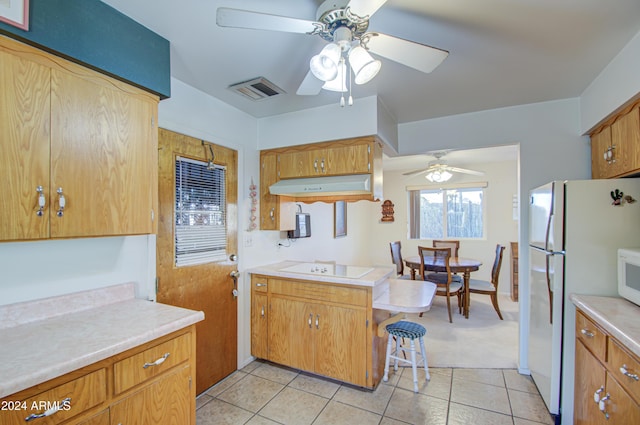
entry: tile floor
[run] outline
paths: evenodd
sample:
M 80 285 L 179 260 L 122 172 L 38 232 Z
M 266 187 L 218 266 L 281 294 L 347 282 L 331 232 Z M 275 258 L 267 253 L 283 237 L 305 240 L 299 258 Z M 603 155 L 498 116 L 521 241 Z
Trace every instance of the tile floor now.
M 458 425 L 522 425 L 553 424 L 540 396 L 530 377 L 517 374 L 516 370 L 502 369 L 430 368 L 431 381 L 421 381 L 419 394 L 413 393 L 411 367 L 402 367 L 393 375 L 391 371 L 388 382 L 382 382 L 374 392 L 367 391 L 266 362 L 254 361 L 243 369 L 234 373 L 197 398 L 197 425 L 226 424 L 234 425 L 299 424 L 327 425 L 332 424 L 358 425 L 375 424 L 386 425 L 409 424 Z M 418 369 L 419 379 L 424 380 L 423 369 Z

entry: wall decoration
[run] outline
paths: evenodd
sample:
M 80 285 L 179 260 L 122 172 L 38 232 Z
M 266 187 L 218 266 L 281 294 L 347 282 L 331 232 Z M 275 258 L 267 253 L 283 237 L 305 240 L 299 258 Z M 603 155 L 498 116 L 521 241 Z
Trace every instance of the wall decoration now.
M 347 210 L 346 201 L 336 201 L 334 204 L 334 238 L 342 237 L 347 235 Z
M 385 200 L 382 205 L 382 217 L 381 221 L 384 222 L 394 222 L 394 204 L 389 200 Z
M 249 187 L 249 193 L 251 201 L 250 210 L 250 219 L 248 231 L 254 231 L 257 227 L 256 219 L 257 203 L 257 198 L 256 185 L 255 185 L 252 176 L 251 183 Z
M 29 0 L 0 0 L 0 20 L 6 23 L 19 28 L 25 31 L 29 31 Z

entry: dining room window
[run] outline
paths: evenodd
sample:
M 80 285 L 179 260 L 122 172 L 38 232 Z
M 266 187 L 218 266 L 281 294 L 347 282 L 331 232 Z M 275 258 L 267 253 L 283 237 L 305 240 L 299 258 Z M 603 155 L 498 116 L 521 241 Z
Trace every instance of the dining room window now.
M 485 210 L 484 199 L 486 184 L 476 184 L 472 186 L 454 186 L 443 188 L 408 188 L 409 200 L 409 239 L 484 239 L 484 221 Z

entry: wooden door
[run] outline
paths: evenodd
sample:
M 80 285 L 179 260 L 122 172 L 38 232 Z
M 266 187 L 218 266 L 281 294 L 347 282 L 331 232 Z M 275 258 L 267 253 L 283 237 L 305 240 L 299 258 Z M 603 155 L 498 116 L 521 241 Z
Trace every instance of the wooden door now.
M 281 364 L 303 370 L 314 371 L 313 336 L 315 327 L 313 322 L 314 318 L 311 304 L 303 301 L 294 300 L 272 295 L 270 300 L 269 321 L 269 360 Z
M 290 152 L 279 154 L 279 175 L 280 179 L 307 177 L 316 177 L 326 175 L 327 167 L 327 149 L 315 149 L 299 152 Z
M 607 373 L 607 383 L 606 390 L 610 397 L 606 404 L 605 410 L 609 417 L 609 421 L 604 421 L 604 423 L 623 424 L 640 424 L 640 407 L 626 391 L 621 386 L 613 377 L 611 374 Z M 604 412 L 599 415 L 604 417 Z
M 52 69 L 51 122 L 51 179 L 52 203 L 50 207 L 51 227 L 51 237 L 104 236 L 112 235 L 153 233 L 154 229 L 157 173 L 157 98 L 132 87 L 117 84 L 107 78 L 78 67 L 74 73 Z M 56 193 L 60 188 L 65 200 L 63 215 L 58 214 L 60 196 Z
M 268 359 L 268 303 L 267 305 L 268 298 L 267 294 L 263 292 L 259 292 L 254 289 L 252 293 L 251 308 L 251 354 L 257 358 L 264 359 Z
M 604 391 L 600 394 L 600 398 L 605 396 L 604 388 L 606 376 L 606 372 L 603 366 L 599 362 L 585 347 L 580 341 L 576 341 L 575 368 L 574 425 L 593 425 L 605 423 L 604 416 L 599 410 L 598 404 L 594 402 L 594 392 L 602 387 Z
M 0 179 L 2 191 L 2 208 L 0 208 L 0 240 L 23 240 L 45 238 L 49 236 L 48 208 L 49 204 L 50 88 L 50 73 L 49 68 L 0 50 Z M 38 186 L 42 187 L 45 204 L 42 215 L 38 215 Z
M 640 120 L 639 107 L 635 107 L 631 111 L 617 119 L 611 126 L 611 144 L 616 147 L 613 150 L 616 161 L 613 165 L 615 170 L 614 176 L 620 175 L 640 168 Z
M 606 125 L 600 132 L 596 133 L 591 136 L 591 150 L 592 172 L 592 178 L 596 179 L 601 178 L 607 178 L 611 172 L 611 167 L 607 160 L 603 157 L 611 145 L 611 127 Z
M 212 159 L 208 147 L 199 139 L 160 129 L 159 134 L 159 216 L 157 243 L 157 302 L 203 311 L 206 318 L 196 325 L 196 392 L 199 394 L 237 369 L 237 301 L 233 294 L 234 282 L 229 274 L 237 268 L 237 262 L 228 260 L 210 262 L 203 264 L 177 267 L 175 259 L 175 207 L 176 203 L 175 164 L 178 156 L 206 162 Z M 237 151 L 216 145 L 211 145 L 215 156 L 214 163 L 226 167 L 226 254 L 237 254 Z
M 279 230 L 279 201 L 278 196 L 271 194 L 269 190 L 270 186 L 278 181 L 277 170 L 277 155 L 274 153 L 261 153 L 260 193 L 260 230 Z
M 327 175 L 344 175 L 360 173 L 365 174 L 370 173 L 370 164 L 369 145 L 365 144 L 357 145 L 331 148 L 327 150 Z
M 367 357 L 366 322 L 366 313 L 364 308 L 355 308 L 325 305 L 314 305 L 313 310 L 314 318 L 315 370 L 318 374 L 346 381 L 357 385 L 366 386 L 366 361 Z M 348 344 L 348 349 L 344 348 L 343 344 Z

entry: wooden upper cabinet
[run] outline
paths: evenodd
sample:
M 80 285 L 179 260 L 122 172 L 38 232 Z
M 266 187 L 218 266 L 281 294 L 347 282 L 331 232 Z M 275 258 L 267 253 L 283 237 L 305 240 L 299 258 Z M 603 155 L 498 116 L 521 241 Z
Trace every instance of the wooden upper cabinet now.
M 280 179 L 360 174 L 365 174 L 370 172 L 371 166 L 370 146 L 365 143 L 363 144 L 340 146 L 340 145 L 297 152 L 287 152 L 279 154 L 278 163 Z
M 153 195 L 157 190 L 157 133 L 155 113 L 157 106 L 143 96 L 137 96 L 109 86 L 99 78 L 88 79 L 53 69 L 52 81 L 51 189 L 56 201 L 52 204 L 51 237 L 71 237 L 153 233 Z M 61 216 L 56 212 L 60 210 L 58 192 L 61 188 L 66 203 Z
M 618 176 L 625 174 L 632 171 L 637 171 L 640 167 L 640 123 L 639 106 L 635 106 L 631 111 L 623 115 L 614 122 L 611 126 L 611 140 L 613 152 L 613 156 L 615 161 L 612 165 L 614 170 L 613 175 Z
M 608 122 L 591 135 L 592 178 L 611 178 L 632 175 L 640 172 L 640 104 L 636 104 L 625 112 L 614 117 Z
M 49 140 L 50 118 L 50 68 L 0 49 L 0 181 L 2 181 L 2 208 L 0 208 L 0 240 L 28 240 L 48 237 L 49 233 L 48 207 L 49 199 Z M 45 204 L 40 214 L 37 187 L 42 187 L 42 199 Z
M 592 173 L 592 179 L 608 178 L 611 170 L 610 164 L 612 160 L 608 158 L 608 155 L 611 150 L 611 128 L 607 126 L 603 128 L 600 132 L 596 133 L 591 136 L 591 151 Z
M 154 215 L 157 208 L 157 96 L 13 40 L 0 37 L 0 177 L 3 182 L 3 207 L 0 211 L 0 241 L 155 233 L 157 226 Z

